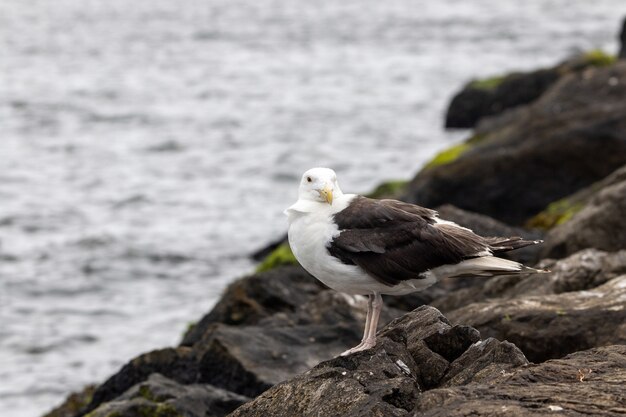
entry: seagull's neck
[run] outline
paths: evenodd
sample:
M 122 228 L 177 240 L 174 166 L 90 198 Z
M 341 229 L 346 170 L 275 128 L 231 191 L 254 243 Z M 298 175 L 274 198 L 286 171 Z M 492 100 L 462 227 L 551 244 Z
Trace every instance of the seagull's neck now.
M 332 215 L 346 208 L 348 205 L 356 195 L 354 194 L 341 194 L 334 199 L 332 206 L 324 202 L 320 202 L 301 198 L 283 212 L 291 218 L 292 216 L 310 213 Z

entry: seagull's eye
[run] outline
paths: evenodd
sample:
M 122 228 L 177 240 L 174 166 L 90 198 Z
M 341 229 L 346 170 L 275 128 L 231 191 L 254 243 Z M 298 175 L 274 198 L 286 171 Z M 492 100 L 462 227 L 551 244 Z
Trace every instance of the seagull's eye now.
M 306 177 L 307 182 L 312 182 L 312 178 L 309 176 Z

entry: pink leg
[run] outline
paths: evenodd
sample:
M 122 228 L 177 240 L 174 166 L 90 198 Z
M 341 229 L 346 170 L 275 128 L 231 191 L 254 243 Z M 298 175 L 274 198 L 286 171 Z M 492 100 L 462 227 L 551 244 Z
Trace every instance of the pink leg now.
M 359 345 L 344 352 L 340 355 L 344 356 L 374 347 L 376 343 L 376 333 L 379 319 L 383 304 L 382 298 L 380 294 L 375 293 L 375 294 L 369 296 L 368 305 L 368 311 L 363 339 Z

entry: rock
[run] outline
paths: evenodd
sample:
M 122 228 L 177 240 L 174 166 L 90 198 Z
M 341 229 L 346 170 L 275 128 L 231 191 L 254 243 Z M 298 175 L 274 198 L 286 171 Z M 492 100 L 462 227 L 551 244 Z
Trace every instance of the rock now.
M 620 182 L 606 187 L 597 192 L 588 204 L 569 220 L 551 230 L 547 236 L 545 245 L 542 249 L 542 256 L 547 257 L 560 258 L 585 248 L 595 248 L 610 251 L 618 250 L 626 247 L 626 216 L 626 179 Z
M 597 348 L 572 354 L 562 359 L 552 360 L 541 364 L 524 366 L 504 372 L 496 380 L 435 389 L 422 393 L 417 399 L 413 415 L 429 417 L 441 416 L 452 417 L 479 416 L 589 416 L 617 416 L 626 413 L 623 388 L 626 384 L 626 346 L 620 345 Z
M 622 31 L 620 34 L 620 46 L 619 53 L 618 57 L 621 59 L 625 59 L 626 57 L 626 18 L 622 23 Z
M 562 77 L 567 74 L 578 72 L 590 67 L 608 65 L 614 62 L 615 58 L 598 50 L 593 50 L 581 55 L 573 57 L 551 68 L 538 70 L 526 73 L 514 73 L 503 76 L 471 81 L 458 93 L 454 96 L 446 112 L 445 123 L 445 128 L 470 128 L 475 126 L 479 120 L 485 117 L 499 114 L 506 110 L 535 101 L 556 82 Z
M 509 343 L 502 343 L 494 340 L 486 341 L 484 349 L 476 342 L 479 338 L 477 330 L 466 327 L 453 327 L 435 308 L 423 307 L 392 322 L 381 331 L 375 348 L 345 357 L 339 357 L 322 363 L 305 373 L 273 387 L 251 402 L 240 407 L 231 416 L 252 416 L 404 416 L 411 415 L 417 400 L 424 391 L 436 385 L 451 370 L 449 382 L 463 370 L 467 370 L 466 381 L 489 380 L 489 376 L 500 376 L 502 370 L 509 370 L 528 363 L 521 352 Z M 442 355 L 454 361 L 449 363 Z
M 542 295 L 557 294 L 570 291 L 581 291 L 594 288 L 626 272 L 626 251 L 609 253 L 592 249 L 588 249 L 561 260 L 548 259 L 541 262 L 538 267 L 550 270 L 551 274 L 531 274 L 524 276 L 500 276 L 489 279 L 473 278 L 473 285 L 455 289 L 431 301 L 431 305 L 446 313 L 466 306 L 471 303 L 480 302 L 496 298 L 509 299 L 534 295 Z
M 154 416 L 181 417 L 223 417 L 251 399 L 207 384 L 196 384 L 182 385 L 155 372 L 145 381 L 135 385 L 114 400 L 101 405 L 89 414 L 90 417 L 108 417 L 113 416 L 138 417 Z
M 626 163 L 626 102 L 622 99 L 626 94 L 626 61 L 608 67 L 594 68 L 564 76 L 535 102 L 517 111 L 513 119 L 490 130 L 481 132 L 451 157 L 438 164 L 426 166 L 412 181 L 402 199 L 429 207 L 450 203 L 462 209 L 484 214 L 509 224 L 520 225 L 551 203 L 605 177 Z
M 549 86 L 558 80 L 560 74 L 557 68 L 544 69 L 527 73 L 516 73 L 503 77 L 496 77 L 486 80 L 470 82 L 458 93 L 452 99 L 445 116 L 445 128 L 472 128 L 483 117 L 500 113 L 506 109 L 528 103 L 533 101 L 543 94 Z
M 491 337 L 512 342 L 521 349 L 530 361 L 539 362 L 554 358 L 559 358 L 576 351 L 612 344 L 626 343 L 626 275 L 621 275 L 596 288 L 584 291 L 568 292 L 552 295 L 523 297 L 511 299 L 497 299 L 472 304 L 449 313 L 449 317 L 452 322 L 467 324 L 479 330 L 484 337 Z
M 160 373 L 181 384 L 188 384 L 198 381 L 198 371 L 193 351 L 186 347 L 180 347 L 175 349 L 169 348 L 153 351 L 139 356 L 123 366 L 121 370 L 112 376 L 96 389 L 91 400 L 88 405 L 75 415 L 80 416 L 84 415 L 95 409 L 103 403 L 111 401 L 136 384 L 145 381 L 152 373 Z
M 72 417 L 76 415 L 91 402 L 96 386 L 94 385 L 88 385 L 81 390 L 82 391 L 70 394 L 63 403 L 44 415 L 44 417 Z
M 190 346 L 199 341 L 210 325 L 214 323 L 222 323 L 232 325 L 245 325 L 258 323 L 261 319 L 269 317 L 278 312 L 294 312 L 297 306 L 304 304 L 322 290 L 321 284 L 299 266 L 284 267 L 253 275 L 237 280 L 230 285 L 213 309 L 186 333 L 180 345 Z
M 622 166 L 607 177 L 575 193 L 557 201 L 550 203 L 544 210 L 533 217 L 526 223 L 527 227 L 549 230 L 556 226 L 563 224 L 570 220 L 573 216 L 581 210 L 603 189 L 616 184 L 626 181 L 626 166 Z

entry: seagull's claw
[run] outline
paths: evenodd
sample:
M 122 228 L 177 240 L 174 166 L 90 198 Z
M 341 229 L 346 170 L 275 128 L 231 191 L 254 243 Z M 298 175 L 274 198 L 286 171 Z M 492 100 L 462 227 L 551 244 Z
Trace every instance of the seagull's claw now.
M 354 353 L 366 350 L 373 348 L 376 344 L 376 339 L 366 339 L 356 346 L 343 352 L 340 356 L 347 356 L 353 353 Z

